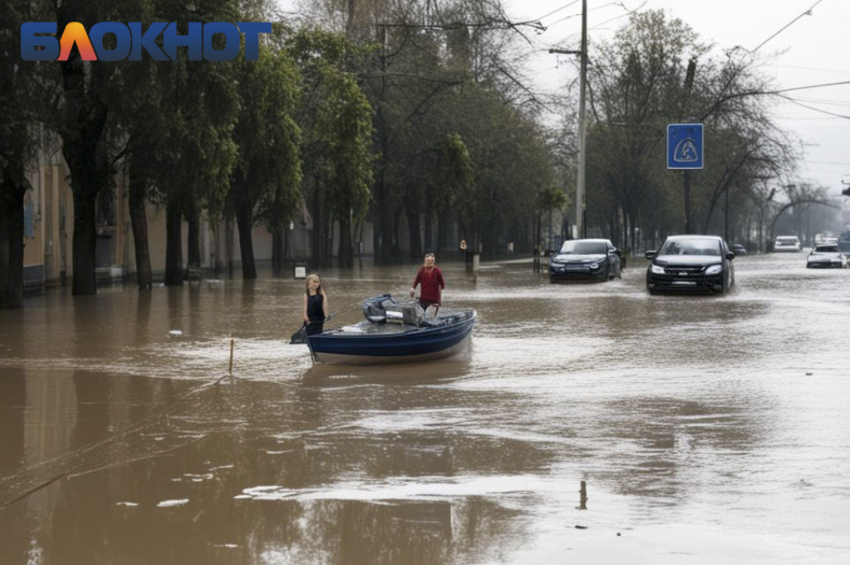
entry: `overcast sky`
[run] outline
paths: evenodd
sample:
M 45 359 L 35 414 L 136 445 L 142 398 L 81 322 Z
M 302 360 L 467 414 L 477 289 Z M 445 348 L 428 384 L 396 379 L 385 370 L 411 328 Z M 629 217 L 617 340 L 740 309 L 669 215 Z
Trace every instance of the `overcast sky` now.
M 588 27 L 591 41 L 611 38 L 615 30 L 626 23 L 626 10 L 664 9 L 669 16 L 678 17 L 693 28 L 705 42 L 714 42 L 721 51 L 738 45 L 752 51 L 773 35 L 780 32 L 757 50 L 760 55 L 772 56 L 772 62 L 763 70 L 774 77 L 779 89 L 846 81 L 850 81 L 850 0 L 624 0 L 618 3 L 607 0 L 588 0 Z M 794 133 L 804 143 L 805 158 L 800 167 L 798 180 L 824 185 L 837 195 L 840 191 L 842 178 L 850 183 L 850 119 L 829 115 L 823 111 L 850 117 L 850 84 L 788 93 L 799 102 L 822 111 L 811 110 L 790 102 L 774 107 L 778 123 Z M 539 49 L 538 54 L 530 63 L 530 72 L 539 88 L 552 91 L 575 79 L 575 73 L 566 56 L 548 54 L 548 48 L 557 46 L 577 48 L 581 29 L 581 0 L 502 0 L 511 21 L 539 20 L 547 29 L 542 33 L 530 33 Z M 277 0 L 282 9 L 292 10 L 297 0 Z M 811 9 L 811 15 L 800 16 Z
M 836 82 L 850 81 L 850 0 L 706 0 L 626 0 L 617 3 L 606 0 L 588 0 L 588 26 L 590 40 L 610 39 L 614 31 L 627 21 L 625 7 L 631 10 L 664 9 L 668 15 L 681 19 L 695 30 L 703 40 L 716 43 L 720 50 L 740 46 L 752 51 L 775 33 L 781 32 L 759 48 L 758 54 L 773 56 L 772 63 L 763 70 L 773 76 L 779 89 Z M 796 134 L 805 146 L 805 160 L 799 171 L 800 180 L 821 184 L 837 194 L 842 187 L 841 180 L 850 181 L 850 119 L 829 115 L 788 102 L 775 107 L 778 123 Z M 566 45 L 577 49 L 581 28 L 581 0 L 504 0 L 508 16 L 514 21 L 539 20 L 547 29 L 541 34 L 534 34 L 543 49 L 533 66 L 536 79 L 547 91 L 575 78 L 575 73 L 564 59 L 569 56 L 555 56 L 544 52 L 547 46 Z M 788 93 L 801 103 L 823 111 L 850 116 L 850 84 Z M 791 22 L 813 7 L 810 14 Z

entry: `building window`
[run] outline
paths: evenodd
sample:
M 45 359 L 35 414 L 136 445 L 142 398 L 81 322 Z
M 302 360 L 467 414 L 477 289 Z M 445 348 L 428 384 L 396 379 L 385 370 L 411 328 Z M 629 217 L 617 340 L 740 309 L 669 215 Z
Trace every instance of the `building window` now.
M 25 204 L 24 213 L 24 237 L 33 238 L 35 237 L 34 228 L 34 205 L 31 197 L 28 197 Z

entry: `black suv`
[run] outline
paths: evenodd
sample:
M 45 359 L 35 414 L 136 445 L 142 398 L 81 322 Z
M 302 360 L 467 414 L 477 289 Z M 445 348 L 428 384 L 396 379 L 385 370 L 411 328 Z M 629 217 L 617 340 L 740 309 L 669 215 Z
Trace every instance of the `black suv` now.
M 651 261 L 647 271 L 647 287 L 651 295 L 660 291 L 710 291 L 722 294 L 730 289 L 734 282 L 734 269 L 732 260 L 735 256 L 722 238 L 715 236 L 693 235 L 669 236 L 658 251 L 647 251 L 645 257 Z

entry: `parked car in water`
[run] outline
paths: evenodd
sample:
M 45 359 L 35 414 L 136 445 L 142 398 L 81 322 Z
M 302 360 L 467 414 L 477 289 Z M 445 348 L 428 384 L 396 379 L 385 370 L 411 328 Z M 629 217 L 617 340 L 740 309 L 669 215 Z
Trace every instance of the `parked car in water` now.
M 797 236 L 778 236 L 774 243 L 774 251 L 779 252 L 800 252 L 802 249 L 802 244 Z
M 838 247 L 841 252 L 846 254 L 850 254 L 850 231 L 845 231 L 839 235 L 838 240 Z
M 731 244 L 730 249 L 736 256 L 743 255 L 747 255 L 747 251 L 745 247 L 741 244 L 737 243 L 733 243 L 735 244 Z
M 817 243 L 812 249 L 807 259 L 807 268 L 846 268 L 848 265 L 848 258 L 841 252 L 837 243 Z
M 549 272 L 550 282 L 580 279 L 592 279 L 609 280 L 616 277 L 621 277 L 621 251 L 614 246 L 610 240 L 604 239 L 579 239 L 565 241 L 558 252 L 551 257 L 549 264 Z
M 734 267 L 732 261 L 735 256 L 723 239 L 716 236 L 692 235 L 669 236 L 658 251 L 647 251 L 645 255 L 650 262 L 647 272 L 647 288 L 651 295 L 662 291 L 709 291 L 721 294 L 727 292 L 734 283 Z

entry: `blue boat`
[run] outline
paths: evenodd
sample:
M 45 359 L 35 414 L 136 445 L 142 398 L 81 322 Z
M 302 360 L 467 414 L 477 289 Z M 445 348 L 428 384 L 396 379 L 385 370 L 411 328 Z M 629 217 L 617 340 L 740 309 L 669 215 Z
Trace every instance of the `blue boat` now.
M 475 309 L 450 309 L 440 308 L 437 317 L 429 317 L 416 302 L 396 303 L 390 294 L 386 294 L 368 299 L 363 303 L 363 310 L 367 320 L 307 337 L 307 341 L 314 363 L 361 364 L 372 364 L 416 362 L 448 357 L 460 351 L 470 336 L 477 318 Z

